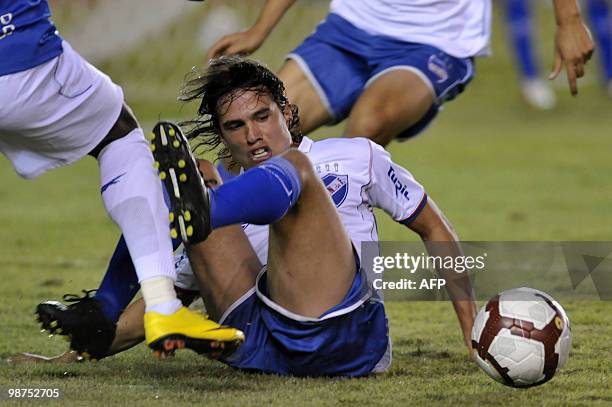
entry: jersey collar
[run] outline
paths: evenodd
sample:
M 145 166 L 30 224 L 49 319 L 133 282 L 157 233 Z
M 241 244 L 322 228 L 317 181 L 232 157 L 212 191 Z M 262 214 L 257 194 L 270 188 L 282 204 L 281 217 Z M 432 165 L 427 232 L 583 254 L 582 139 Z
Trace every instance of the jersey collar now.
M 308 153 L 311 149 L 313 142 L 313 140 L 305 136 L 304 136 L 299 146 L 298 145 L 298 150 L 304 153 Z

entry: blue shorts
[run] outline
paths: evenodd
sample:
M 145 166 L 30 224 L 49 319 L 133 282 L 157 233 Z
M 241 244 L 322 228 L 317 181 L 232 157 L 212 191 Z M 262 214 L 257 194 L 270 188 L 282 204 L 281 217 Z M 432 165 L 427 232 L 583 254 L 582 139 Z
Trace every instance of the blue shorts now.
M 256 285 L 230 307 L 219 322 L 240 329 L 245 333 L 246 341 L 233 355 L 221 361 L 239 369 L 284 375 L 303 376 L 343 376 L 356 377 L 384 371 L 389 367 L 391 359 L 387 320 L 383 304 L 370 298 L 368 285 L 362 270 L 357 273 L 351 288 L 341 303 L 326 312 L 318 318 L 310 318 L 297 315 L 281 307 L 269 298 L 266 281 L 265 267 L 257 278 Z
M 296 61 L 316 90 L 322 102 L 336 123 L 345 119 L 363 90 L 380 76 L 390 71 L 399 69 L 408 70 L 419 76 L 430 89 L 435 101 L 430 110 L 414 125 L 400 134 L 397 138 L 409 138 L 424 130 L 438 113 L 443 102 L 454 98 L 463 91 L 474 75 L 474 66 L 471 58 L 456 58 L 447 54 L 439 49 L 428 45 L 406 42 L 389 37 L 371 35 L 353 25 L 341 17 L 331 13 L 308 38 L 286 57 Z

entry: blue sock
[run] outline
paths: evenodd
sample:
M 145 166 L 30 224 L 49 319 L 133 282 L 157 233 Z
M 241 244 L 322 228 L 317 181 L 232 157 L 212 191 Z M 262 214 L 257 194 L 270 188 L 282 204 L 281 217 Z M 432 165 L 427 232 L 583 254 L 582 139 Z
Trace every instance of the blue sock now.
M 137 275 L 134 267 L 126 244 L 123 236 L 121 236 L 103 279 L 94 297 L 100 301 L 104 315 L 113 322 L 117 322 L 121 313 L 134 297 L 140 288 Z
M 103 313 L 110 321 L 117 322 L 121 313 L 133 299 L 140 287 L 135 269 L 133 263 L 123 236 L 121 236 L 106 271 L 102 281 L 94 297 L 100 301 Z M 162 187 L 167 207 L 171 204 L 165 187 L 162 182 Z M 180 239 L 173 239 L 173 247 L 176 251 L 181 242 Z
M 609 6 L 607 0 L 590 0 L 588 3 L 588 12 L 592 30 L 594 31 L 595 38 L 598 44 L 597 53 L 601 62 L 605 81 L 612 80 L 612 21 L 609 14 Z
M 299 175 L 293 164 L 281 157 L 274 157 L 259 166 L 249 170 L 227 182 L 215 190 L 211 190 L 211 219 L 213 229 L 234 224 L 249 223 L 261 225 L 270 224 L 282 218 L 295 203 L 299 197 L 301 189 L 301 183 Z
M 529 11 L 528 0 L 507 0 L 506 7 L 507 5 L 506 14 L 511 40 L 515 54 L 515 59 L 521 74 L 524 79 L 534 79 L 538 77 L 538 65 L 533 47 L 532 28 L 531 20 Z

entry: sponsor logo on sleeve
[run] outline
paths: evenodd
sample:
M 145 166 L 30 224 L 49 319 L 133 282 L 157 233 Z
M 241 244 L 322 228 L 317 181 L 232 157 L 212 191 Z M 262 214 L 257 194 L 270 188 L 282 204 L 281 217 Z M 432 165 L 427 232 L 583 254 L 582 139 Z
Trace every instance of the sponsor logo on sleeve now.
M 395 187 L 395 192 L 396 198 L 403 196 L 406 200 L 410 200 L 409 197 L 408 189 L 406 185 L 400 181 L 392 165 L 389 169 L 388 171 L 388 175 L 390 179 L 393 183 Z

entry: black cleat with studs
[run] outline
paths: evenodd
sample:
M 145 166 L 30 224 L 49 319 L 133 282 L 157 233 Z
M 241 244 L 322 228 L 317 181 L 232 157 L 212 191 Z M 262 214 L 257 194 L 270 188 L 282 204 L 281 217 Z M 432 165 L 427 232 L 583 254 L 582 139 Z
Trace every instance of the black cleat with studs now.
M 174 123 L 162 121 L 156 124 L 150 137 L 151 147 L 160 178 L 165 184 L 171 203 L 172 210 L 169 216 L 172 238 L 180 237 L 185 244 L 194 244 L 205 240 L 211 232 L 210 211 L 210 203 L 208 191 L 199 173 L 197 164 L 193 156 L 187 140 L 179 127 Z
M 96 290 L 82 291 L 86 294 L 82 297 L 72 294 L 63 295 L 63 300 L 71 304 L 67 305 L 57 301 L 49 301 L 38 304 L 36 308 L 36 313 L 43 330 L 49 332 L 50 336 L 56 335 L 64 335 L 70 342 L 70 348 L 85 358 L 98 360 L 107 356 L 115 336 L 116 325 L 107 319 L 103 313 L 99 301 L 90 295 Z

